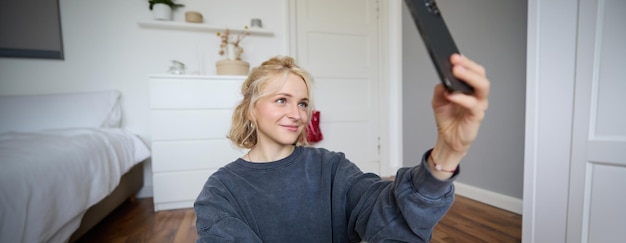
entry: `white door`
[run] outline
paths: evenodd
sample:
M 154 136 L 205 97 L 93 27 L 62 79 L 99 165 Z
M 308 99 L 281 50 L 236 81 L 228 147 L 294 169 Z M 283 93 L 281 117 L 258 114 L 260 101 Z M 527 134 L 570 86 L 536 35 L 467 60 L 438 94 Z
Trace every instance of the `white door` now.
M 626 157 L 626 102 L 624 98 L 626 91 L 626 81 L 623 70 L 626 65 L 624 42 L 626 38 L 626 14 L 626 0 L 579 0 L 579 7 L 576 85 L 572 146 L 567 233 L 567 242 L 623 242 L 626 237 L 626 228 L 624 222 L 626 218 Z
M 315 79 L 314 98 L 315 107 L 321 112 L 320 126 L 325 139 L 314 146 L 343 152 L 364 171 L 380 173 L 380 164 L 379 137 L 380 131 L 379 122 L 379 65 L 378 6 L 376 0 L 297 0 L 290 3 L 294 5 L 296 15 L 291 18 L 295 23 L 292 35 L 293 54 L 299 65 L 309 71 Z

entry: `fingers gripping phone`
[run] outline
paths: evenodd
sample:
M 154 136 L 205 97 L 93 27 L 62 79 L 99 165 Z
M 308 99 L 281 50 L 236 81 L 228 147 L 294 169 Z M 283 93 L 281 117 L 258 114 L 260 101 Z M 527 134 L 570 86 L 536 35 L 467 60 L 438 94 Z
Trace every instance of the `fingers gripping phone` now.
M 441 81 L 443 85 L 449 92 L 453 92 L 457 91 L 465 93 L 473 93 L 473 88 L 464 82 L 454 77 L 452 73 L 452 66 L 450 62 L 451 55 L 455 53 L 460 53 L 447 27 L 435 0 L 404 0 L 412 16 Z

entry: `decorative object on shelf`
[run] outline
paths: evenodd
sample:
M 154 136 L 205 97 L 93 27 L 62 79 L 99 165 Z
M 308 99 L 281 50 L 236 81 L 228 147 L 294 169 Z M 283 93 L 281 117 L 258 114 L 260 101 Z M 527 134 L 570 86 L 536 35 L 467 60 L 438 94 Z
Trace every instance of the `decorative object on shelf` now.
M 241 42 L 245 36 L 249 35 L 249 32 L 245 31 L 237 35 L 235 41 L 230 41 L 230 29 L 226 28 L 223 33 L 221 32 L 216 32 L 217 36 L 221 39 L 219 55 L 226 55 L 228 59 L 233 60 L 241 60 L 241 55 L 244 50 L 240 45 Z M 247 29 L 247 26 L 244 28 Z
M 180 7 L 184 7 L 184 5 L 182 4 L 178 4 L 173 2 L 173 0 L 149 0 L 149 8 L 153 13 L 153 18 L 156 20 L 163 20 L 170 21 L 172 18 L 172 11 L 175 10 Z
M 244 31 L 237 35 L 236 39 L 233 41 L 230 40 L 230 29 L 226 28 L 224 32 L 217 32 L 217 36 L 221 39 L 219 55 L 222 56 L 226 55 L 226 59 L 218 61 L 216 64 L 217 70 L 217 75 L 248 75 L 249 69 L 249 63 L 241 59 L 241 55 L 244 50 L 240 45 L 241 40 L 246 36 L 250 34 L 248 33 L 250 32 Z M 247 31 L 247 26 L 245 28 Z
M 186 22 L 195 23 L 201 23 L 203 22 L 203 18 L 202 14 L 196 11 L 187 11 L 185 14 L 185 20 Z
M 172 60 L 172 67 L 171 65 L 167 73 L 176 74 L 185 74 L 185 68 L 186 70 L 185 64 L 181 62 L 176 60 Z
M 217 61 L 216 65 L 217 69 L 217 75 L 248 75 L 249 71 L 249 63 L 244 61 L 238 60 L 231 60 L 225 59 L 223 60 Z
M 251 21 L 251 28 L 262 28 L 262 20 L 258 18 L 252 18 Z

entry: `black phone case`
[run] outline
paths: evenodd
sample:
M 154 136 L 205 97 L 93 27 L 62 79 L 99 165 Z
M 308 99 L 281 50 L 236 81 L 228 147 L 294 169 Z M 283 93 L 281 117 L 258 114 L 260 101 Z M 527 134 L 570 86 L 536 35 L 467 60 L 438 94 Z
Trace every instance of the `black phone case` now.
M 451 92 L 458 91 L 465 93 L 473 93 L 473 88 L 464 82 L 456 78 L 452 74 L 452 67 L 450 61 L 451 54 L 460 53 L 449 31 L 435 0 L 404 0 L 412 16 L 433 63 L 442 83 L 447 90 Z

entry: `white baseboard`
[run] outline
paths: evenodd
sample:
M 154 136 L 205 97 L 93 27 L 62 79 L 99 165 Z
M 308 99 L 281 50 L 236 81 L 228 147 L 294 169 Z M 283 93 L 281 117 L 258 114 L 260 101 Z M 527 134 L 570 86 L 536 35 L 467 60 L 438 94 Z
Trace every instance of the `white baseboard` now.
M 136 195 L 137 198 L 148 198 L 153 197 L 153 190 L 152 186 L 145 186 L 140 189 L 140 190 Z
M 523 200 L 509 196 L 494 192 L 483 189 L 458 182 L 454 182 L 455 188 L 455 193 L 462 196 L 496 207 L 518 214 L 522 215 L 523 204 Z

